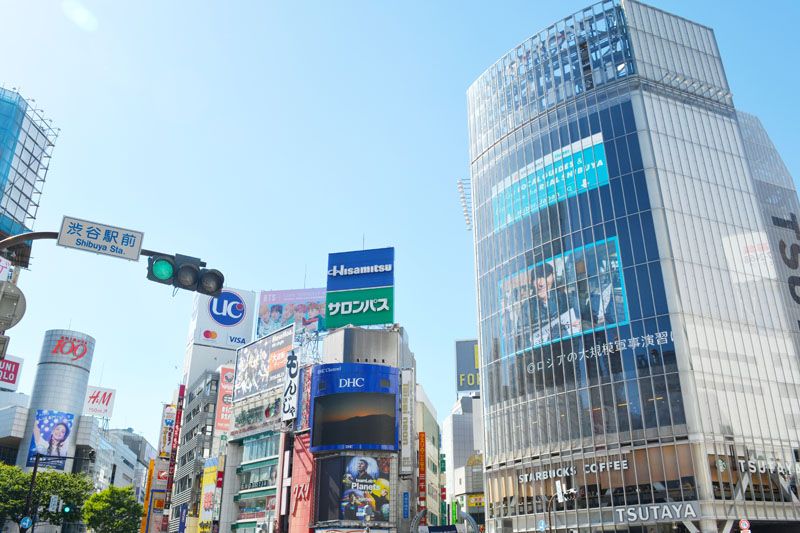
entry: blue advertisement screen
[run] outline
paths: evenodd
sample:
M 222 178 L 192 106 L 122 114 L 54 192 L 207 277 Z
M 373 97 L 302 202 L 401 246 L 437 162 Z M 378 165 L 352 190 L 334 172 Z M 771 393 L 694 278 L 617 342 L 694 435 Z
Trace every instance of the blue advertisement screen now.
M 394 247 L 335 253 L 329 254 L 327 280 L 327 292 L 376 287 L 386 287 L 394 285 Z
M 546 155 L 519 171 L 516 176 L 509 177 L 493 187 L 492 196 L 492 206 L 494 229 L 496 231 L 523 218 L 545 207 L 609 183 L 609 174 L 602 133 L 597 133 L 579 141 Z
M 517 343 L 521 348 L 538 347 L 562 340 L 628 323 L 629 316 L 618 241 L 615 236 L 573 249 L 542 261 L 503 279 L 499 289 L 501 307 L 504 311 L 502 319 L 506 340 L 522 335 L 528 342 Z
M 398 391 L 399 372 L 396 368 L 379 365 L 342 363 L 317 366 L 313 371 L 311 411 L 311 451 L 344 450 L 381 450 L 394 451 L 398 449 L 399 396 Z
M 74 414 L 50 410 L 37 410 L 27 458 L 26 466 L 34 466 L 37 454 L 40 454 L 39 465 L 59 470 L 64 470 L 66 457 L 70 456 L 70 441 L 74 423 Z

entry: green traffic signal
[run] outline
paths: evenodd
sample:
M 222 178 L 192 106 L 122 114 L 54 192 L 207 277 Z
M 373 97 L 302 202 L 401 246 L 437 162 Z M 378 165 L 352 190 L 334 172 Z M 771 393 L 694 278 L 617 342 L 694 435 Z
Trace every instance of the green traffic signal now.
M 162 258 L 158 258 L 153 262 L 152 271 L 154 276 L 160 280 L 166 281 L 172 278 L 174 274 L 174 267 L 171 261 Z
M 62 509 L 63 513 L 66 514 L 70 513 L 71 509 L 70 505 L 64 505 Z

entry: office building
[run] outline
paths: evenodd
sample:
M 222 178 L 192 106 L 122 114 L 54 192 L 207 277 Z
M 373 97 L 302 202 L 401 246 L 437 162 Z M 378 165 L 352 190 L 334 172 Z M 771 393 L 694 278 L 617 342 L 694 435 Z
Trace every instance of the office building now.
M 460 396 L 448 416 L 444 419 L 442 427 L 442 448 L 445 459 L 445 478 L 446 493 L 449 510 L 448 518 L 450 523 L 454 522 L 453 516 L 458 517 L 460 512 L 466 512 L 472 515 L 479 525 L 484 525 L 483 444 L 483 425 L 482 406 L 480 397 L 473 392 L 473 396 Z
M 792 181 L 759 121 L 736 111 L 712 29 L 632 0 L 599 2 L 546 28 L 501 57 L 468 89 L 468 113 L 485 437 L 486 510 L 488 531 L 582 530 L 649 531 L 729 531 L 744 517 L 755 530 L 792 531 L 800 527 L 797 487 L 800 378 L 797 281 L 798 201 Z
M 417 472 L 418 478 L 418 509 L 425 508 L 427 512 L 424 523 L 435 526 L 447 523 L 441 512 L 440 503 L 441 499 L 440 468 L 441 437 L 436 410 L 421 385 L 416 383 L 416 409 L 415 418 L 418 437 L 416 449 L 418 460 Z M 424 495 L 420 492 L 424 485 L 425 489 Z M 423 472 L 419 470 L 424 466 Z M 421 445 L 425 448 L 420 450 Z

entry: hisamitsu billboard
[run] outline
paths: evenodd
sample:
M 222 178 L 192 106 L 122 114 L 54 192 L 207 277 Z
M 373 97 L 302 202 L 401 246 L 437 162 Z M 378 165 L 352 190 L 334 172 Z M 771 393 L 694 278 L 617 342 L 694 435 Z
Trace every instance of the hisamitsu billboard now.
M 464 341 L 456 341 L 457 392 L 476 392 L 480 390 L 479 357 L 477 340 L 466 340 Z
M 328 261 L 327 286 L 327 292 L 357 289 L 381 287 L 386 287 L 394 285 L 394 247 L 336 253 L 330 253 Z

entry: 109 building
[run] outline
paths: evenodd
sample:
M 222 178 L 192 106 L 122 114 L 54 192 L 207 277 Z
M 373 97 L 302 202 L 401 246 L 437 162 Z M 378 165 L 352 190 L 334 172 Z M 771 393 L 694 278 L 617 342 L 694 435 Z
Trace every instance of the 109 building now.
M 742 518 L 773 531 L 792 530 L 800 521 L 797 480 L 800 440 L 800 350 L 800 228 L 794 183 L 757 119 L 736 111 L 712 29 L 635 1 L 597 3 L 543 30 L 498 60 L 468 90 L 468 115 L 479 314 L 482 396 L 484 402 L 487 527 L 491 531 L 579 530 L 652 531 L 729 531 Z

